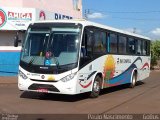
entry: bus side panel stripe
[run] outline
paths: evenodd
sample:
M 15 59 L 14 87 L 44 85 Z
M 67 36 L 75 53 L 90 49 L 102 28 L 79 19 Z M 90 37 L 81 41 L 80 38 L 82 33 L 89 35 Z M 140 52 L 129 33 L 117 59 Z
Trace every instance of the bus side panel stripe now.
M 128 69 L 124 72 L 116 77 L 113 78 L 109 80 L 105 80 L 104 85 L 104 87 L 108 87 L 115 86 L 127 83 L 130 83 L 131 75 L 134 69 L 138 67 L 134 64 L 137 60 L 141 60 L 139 56 Z M 145 67 L 149 68 L 149 64 L 147 63 L 146 63 L 142 66 L 141 70 L 145 68 Z
M 130 83 L 131 75 L 132 72 L 134 68 L 137 68 L 135 64 L 134 63 L 131 67 L 121 74 L 120 75 L 109 80 L 105 80 L 104 85 L 104 87 L 108 87 L 115 86 L 123 84 Z
M 141 70 L 145 68 L 146 67 L 150 68 L 149 67 L 149 64 L 147 63 L 145 63 L 141 69 Z

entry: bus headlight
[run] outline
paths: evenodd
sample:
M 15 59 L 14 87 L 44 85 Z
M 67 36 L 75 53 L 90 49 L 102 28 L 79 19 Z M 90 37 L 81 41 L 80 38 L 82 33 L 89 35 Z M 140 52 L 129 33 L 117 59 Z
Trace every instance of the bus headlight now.
M 72 79 L 73 79 L 76 74 L 77 73 L 73 73 L 59 80 L 63 81 L 61 82 L 66 82 L 71 80 Z
M 27 79 L 28 78 L 23 72 L 19 70 L 19 76 L 23 78 L 23 79 Z

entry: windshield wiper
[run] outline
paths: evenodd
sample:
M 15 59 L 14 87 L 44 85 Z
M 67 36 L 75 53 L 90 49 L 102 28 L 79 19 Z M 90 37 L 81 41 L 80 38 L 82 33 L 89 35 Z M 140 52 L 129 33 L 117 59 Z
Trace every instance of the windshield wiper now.
M 31 66 L 32 64 L 35 60 L 36 56 L 32 57 L 32 58 L 29 63 L 28 65 Z
M 55 56 L 53 52 L 52 54 L 54 55 L 52 55 L 56 65 L 57 69 L 58 71 L 59 69 L 59 62 Z

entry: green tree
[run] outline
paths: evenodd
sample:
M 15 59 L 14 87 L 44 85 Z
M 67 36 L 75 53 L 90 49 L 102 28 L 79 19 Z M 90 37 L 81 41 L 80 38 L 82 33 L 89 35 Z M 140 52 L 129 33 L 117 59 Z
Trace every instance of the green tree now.
M 154 67 L 152 66 L 157 65 L 157 60 L 159 60 L 160 58 L 160 40 L 155 40 L 157 41 L 152 41 L 151 44 L 151 66 Z

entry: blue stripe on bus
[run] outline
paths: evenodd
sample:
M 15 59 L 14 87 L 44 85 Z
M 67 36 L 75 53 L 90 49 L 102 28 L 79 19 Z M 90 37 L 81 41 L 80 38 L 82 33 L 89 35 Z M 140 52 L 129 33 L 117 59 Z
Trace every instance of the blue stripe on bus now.
M 131 79 L 131 74 L 133 70 L 135 67 L 132 67 L 126 71 L 118 76 L 119 77 L 116 77 L 108 81 L 109 84 L 115 84 L 119 82 L 121 83 L 119 84 L 124 84 L 132 82 L 130 81 Z
M 128 69 L 121 74 L 109 80 L 105 80 L 105 82 L 104 87 L 113 86 L 115 86 L 123 84 L 130 83 L 131 82 L 131 78 L 132 72 L 134 68 L 138 68 L 137 67 L 134 63 L 136 62 L 134 62 Z M 137 60 L 134 61 L 140 60 L 139 59 L 138 57 Z

